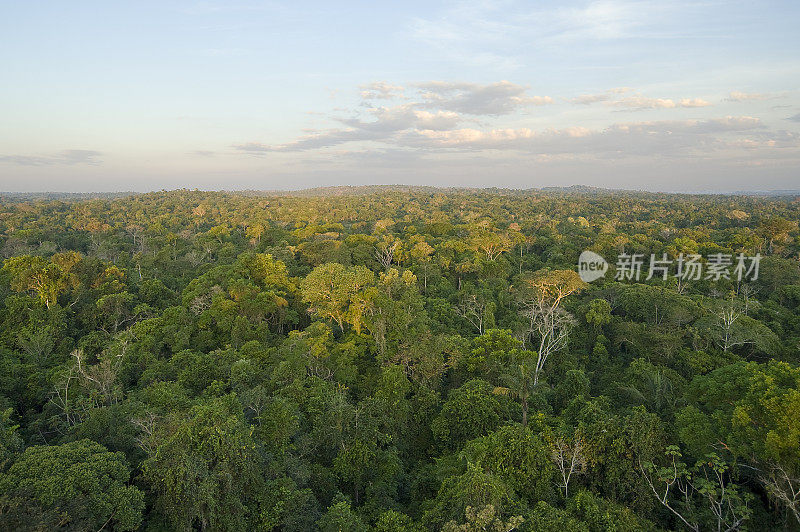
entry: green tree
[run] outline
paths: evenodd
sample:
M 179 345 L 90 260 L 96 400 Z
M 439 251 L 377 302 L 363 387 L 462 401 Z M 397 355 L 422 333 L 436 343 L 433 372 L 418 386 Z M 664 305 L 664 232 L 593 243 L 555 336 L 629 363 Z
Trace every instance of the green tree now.
M 529 428 L 516 424 L 503 426 L 490 434 L 468 442 L 461 453 L 462 458 L 500 479 L 530 504 L 534 504 L 541 500 L 550 501 L 552 497 L 552 488 L 555 472 L 550 456 L 550 449 L 542 437 L 532 433 Z
M 143 464 L 144 476 L 156 494 L 158 505 L 176 530 L 191 530 L 194 526 L 204 530 L 245 530 L 250 529 L 257 513 L 254 500 L 263 486 L 259 456 L 255 444 L 245 423 L 239 402 L 230 396 L 226 396 L 195 407 L 190 411 L 187 419 L 166 420 L 154 432 L 154 452 Z
M 489 433 L 500 424 L 504 410 L 496 396 L 492 392 L 493 388 L 488 382 L 474 378 L 457 389 L 451 391 L 439 414 L 432 424 L 432 429 L 435 436 L 445 445 L 452 448 L 470 439 Z
M 454 521 L 449 521 L 442 530 L 445 532 L 478 532 L 482 531 L 505 532 L 510 532 L 519 528 L 525 520 L 522 516 L 513 516 L 504 522 L 496 517 L 496 511 L 493 505 L 490 504 L 479 510 L 470 506 L 466 508 L 465 512 L 466 522 L 460 525 Z
M 70 288 L 76 287 L 78 279 L 71 271 L 81 258 L 74 253 L 54 256 L 52 261 L 48 261 L 41 257 L 33 256 L 20 256 L 7 259 L 2 267 L 10 276 L 12 289 L 19 292 L 32 291 L 36 293 L 39 299 L 48 309 L 57 303 L 58 296 Z
M 323 319 L 332 320 L 343 330 L 345 322 L 351 324 L 356 331 L 360 331 L 367 306 L 365 290 L 375 284 L 375 276 L 370 270 L 362 266 L 347 267 L 338 263 L 326 263 L 315 268 L 301 283 L 301 289 L 303 300 L 310 305 L 309 312 Z
M 7 529 L 50 530 L 54 529 L 77 530 L 97 530 L 111 525 L 118 530 L 136 530 L 141 523 L 144 506 L 143 494 L 135 487 L 127 485 L 130 475 L 127 463 L 121 453 L 111 453 L 98 443 L 86 439 L 57 446 L 33 446 L 25 450 L 5 474 L 0 475 L 0 518 Z
M 322 517 L 317 524 L 318 528 L 321 532 L 366 532 L 368 528 L 357 514 L 353 512 L 350 504 L 346 500 L 342 500 L 330 506 L 327 511 Z

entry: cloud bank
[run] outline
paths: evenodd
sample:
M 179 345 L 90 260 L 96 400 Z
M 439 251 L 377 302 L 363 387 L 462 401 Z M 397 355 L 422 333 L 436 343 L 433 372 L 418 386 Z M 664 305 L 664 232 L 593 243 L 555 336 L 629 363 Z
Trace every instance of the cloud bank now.
M 77 165 L 79 164 L 94 165 L 100 164 L 102 162 L 98 159 L 103 153 L 93 150 L 71 149 L 62 151 L 58 153 L 49 155 L 0 155 L 0 162 L 10 163 L 25 166 Z
M 338 127 L 312 131 L 281 144 L 269 144 L 253 141 L 233 145 L 235 151 L 257 156 L 273 153 L 309 153 L 331 160 L 359 153 L 375 164 L 384 156 L 387 166 L 404 157 L 451 157 L 457 154 L 497 159 L 497 153 L 513 158 L 534 156 L 538 160 L 647 158 L 726 161 L 741 158 L 800 158 L 800 136 L 793 132 L 769 127 L 761 118 L 746 115 L 708 116 L 701 118 L 669 118 L 619 121 L 617 110 L 664 117 L 663 113 L 713 113 L 713 102 L 701 97 L 650 97 L 628 87 L 613 88 L 600 92 L 560 98 L 533 94 L 529 87 L 506 81 L 483 84 L 459 81 L 434 81 L 400 84 L 378 81 L 359 86 L 359 105 L 350 111 L 350 116 L 328 116 Z M 551 108 L 553 113 L 565 113 L 572 105 L 604 111 L 606 125 L 570 124 L 556 127 L 524 124 L 530 122 L 541 123 L 540 114 Z M 731 95 L 745 102 L 761 98 L 732 91 Z

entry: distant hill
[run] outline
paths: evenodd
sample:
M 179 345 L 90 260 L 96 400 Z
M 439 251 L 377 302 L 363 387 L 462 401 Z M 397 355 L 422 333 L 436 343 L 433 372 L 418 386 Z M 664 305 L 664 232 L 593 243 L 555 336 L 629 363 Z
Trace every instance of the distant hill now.
M 774 190 L 772 191 L 740 191 L 732 192 L 728 195 L 761 196 L 771 197 L 780 196 L 800 196 L 800 190 Z
M 140 194 L 140 193 L 129 191 L 121 192 L 78 192 L 74 193 L 66 192 L 0 192 L 0 200 L 23 201 L 82 201 L 92 199 L 115 199 Z
M 522 195 L 534 193 L 587 196 L 602 195 L 633 195 L 649 197 L 662 196 L 715 196 L 776 197 L 794 198 L 800 196 L 800 190 L 746 191 L 722 192 L 718 193 L 708 192 L 683 193 L 677 192 L 656 192 L 640 190 L 603 188 L 586 185 L 556 186 L 522 189 L 490 187 L 445 187 L 393 184 L 385 185 L 351 185 L 331 186 L 292 190 L 231 190 L 209 191 L 241 196 L 298 197 L 364 196 L 376 194 L 398 193 L 403 194 L 444 194 L 469 192 L 474 193 L 508 195 Z M 83 201 L 93 199 L 114 199 L 143 194 L 138 192 L 125 191 L 121 192 L 0 192 L 0 200 L 16 202 L 37 201 Z

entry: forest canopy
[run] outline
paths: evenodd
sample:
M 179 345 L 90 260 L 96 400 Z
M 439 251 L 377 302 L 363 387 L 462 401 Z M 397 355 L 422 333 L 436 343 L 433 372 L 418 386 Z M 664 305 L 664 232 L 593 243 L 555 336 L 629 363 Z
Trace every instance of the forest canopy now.
M 382 531 L 463 530 L 764 530 L 800 528 L 800 201 L 792 197 L 699 196 L 572 190 L 521 191 L 389 187 L 285 194 L 177 191 L 103 197 L 3 197 L 0 209 L 0 530 L 267 530 Z M 760 256 L 758 278 L 674 278 L 580 280 L 576 267 L 584 249 L 612 260 L 620 254 Z

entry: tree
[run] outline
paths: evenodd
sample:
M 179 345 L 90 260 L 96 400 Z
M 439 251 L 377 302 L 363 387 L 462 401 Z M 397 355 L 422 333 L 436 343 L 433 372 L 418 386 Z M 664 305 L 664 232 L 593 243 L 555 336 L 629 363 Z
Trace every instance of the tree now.
M 577 429 L 572 436 L 571 441 L 561 436 L 554 438 L 551 444 L 551 457 L 559 473 L 561 478 L 558 485 L 564 492 L 564 498 L 567 499 L 569 494 L 569 483 L 573 475 L 579 475 L 585 472 L 587 465 L 587 459 L 585 449 L 585 440 Z
M 381 513 L 375 524 L 374 528 L 376 532 L 422 532 L 425 530 L 421 525 L 414 523 L 411 517 L 394 510 L 388 510 Z
M 370 270 L 362 266 L 346 267 L 338 263 L 326 263 L 315 268 L 301 283 L 301 289 L 303 300 L 310 305 L 309 312 L 324 319 L 332 320 L 343 330 L 345 322 L 351 324 L 358 333 L 363 323 L 363 317 L 368 303 L 365 296 L 365 290 L 375 284 L 375 276 Z
M 250 239 L 250 243 L 254 246 L 260 243 L 262 236 L 264 232 L 264 228 L 262 224 L 255 224 L 247 227 L 245 233 L 246 237 Z
M 442 530 L 445 532 L 478 532 L 482 531 L 501 532 L 510 532 L 519 528 L 525 520 L 522 516 L 514 516 L 505 521 L 496 517 L 496 510 L 494 506 L 490 504 L 479 510 L 477 510 L 469 505 L 465 510 L 466 523 L 460 525 L 455 521 L 449 521 Z
M 428 269 L 431 262 L 431 257 L 435 250 L 424 240 L 416 243 L 411 249 L 409 253 L 414 260 L 422 264 L 423 272 L 423 290 L 427 292 L 428 278 Z
M 537 359 L 534 371 L 533 386 L 537 385 L 546 362 L 550 355 L 561 349 L 566 345 L 569 333 L 575 322 L 571 315 L 561 307 L 562 302 L 569 296 L 582 290 L 586 285 L 574 270 L 541 270 L 522 279 L 521 297 L 522 313 L 529 321 L 527 333 L 534 345 L 538 345 L 537 352 Z
M 473 348 L 469 353 L 462 357 L 459 363 L 465 365 L 468 371 L 478 376 L 482 376 L 494 380 L 506 369 L 509 364 L 513 352 L 521 347 L 521 341 L 508 329 L 487 329 L 484 334 L 476 337 L 472 340 Z
M 522 412 L 522 426 L 528 426 L 529 399 L 534 390 L 537 364 L 537 354 L 531 351 L 518 349 L 513 349 L 508 353 L 507 358 L 503 361 L 499 379 L 507 386 L 495 388 L 495 393 L 512 396 L 520 401 Z
M 86 355 L 82 349 L 77 349 L 72 352 L 74 373 L 82 386 L 88 393 L 94 405 L 110 405 L 115 403 L 121 395 L 119 387 L 116 381 L 127 351 L 128 345 L 125 341 L 105 351 L 98 358 L 98 363 L 94 365 L 87 364 Z
M 611 305 L 606 299 L 592 299 L 589 303 L 585 316 L 586 321 L 594 327 L 595 331 L 599 331 L 602 326 L 611 322 Z
M 318 522 L 318 527 L 321 532 L 367 532 L 368 528 L 357 514 L 353 512 L 350 504 L 346 500 L 342 500 L 330 506 L 327 511 Z
M 741 315 L 732 308 L 721 309 L 718 315 L 718 321 L 721 332 L 720 337 L 720 341 L 723 351 L 728 351 L 731 347 L 745 343 L 744 339 L 736 339 L 734 333 L 734 324 Z
M 11 407 L 0 412 L 0 474 L 6 470 L 6 466 L 10 465 L 18 452 L 22 450 L 23 446 L 23 440 L 17 432 L 19 425 L 12 424 L 11 417 L 14 411 Z
M 239 402 L 229 395 L 192 408 L 187 419 L 168 419 L 163 421 L 153 434 L 156 442 L 155 451 L 143 463 L 144 476 L 156 495 L 157 503 L 176 530 L 190 530 L 196 527 L 202 530 L 249 530 L 257 513 L 254 500 L 262 488 L 263 478 L 261 474 L 260 459 L 250 432 L 244 421 Z
M 725 352 L 731 351 L 740 352 L 760 352 L 770 355 L 775 354 L 781 350 L 780 341 L 773 331 L 757 320 L 740 312 L 730 305 L 726 304 L 712 314 L 700 319 L 695 322 L 695 326 L 700 330 L 707 333 L 707 337 L 712 343 Z
M 543 436 L 534 433 L 530 428 L 515 424 L 508 424 L 489 434 L 472 440 L 465 445 L 460 457 L 468 463 L 499 479 L 521 498 L 531 504 L 535 504 L 538 500 L 552 500 L 552 486 L 556 471 L 551 462 L 550 449 Z
M 412 332 L 413 328 L 420 329 L 426 324 L 427 316 L 424 309 L 424 302 L 418 291 L 416 277 L 409 269 L 401 272 L 394 268 L 390 268 L 387 272 L 380 272 L 378 282 L 374 289 L 367 290 L 364 296 L 368 303 L 365 313 L 365 325 L 373 335 L 377 344 L 379 357 L 385 361 L 388 349 L 392 352 L 396 352 Z
M 471 230 L 469 241 L 470 247 L 476 252 L 481 253 L 490 261 L 494 261 L 499 255 L 512 249 L 516 241 L 506 233 L 498 233 L 485 227 L 476 227 Z
M 484 324 L 487 318 L 487 312 L 490 308 L 491 303 L 487 303 L 481 298 L 475 294 L 467 294 L 462 297 L 460 303 L 454 307 L 455 312 L 471 324 L 481 336 L 484 332 Z
M 474 379 L 451 391 L 439 414 L 431 426 L 434 434 L 445 446 L 454 447 L 465 441 L 482 435 L 492 431 L 499 425 L 503 410 L 501 404 L 492 392 L 493 387 L 486 381 Z
M 134 296 L 127 292 L 122 292 L 103 296 L 97 300 L 96 305 L 103 319 L 104 324 L 107 324 L 109 334 L 116 334 L 120 329 L 124 325 L 132 319 L 131 312 L 131 304 L 134 300 Z
M 800 524 L 800 449 L 797 444 L 800 427 L 800 370 L 783 362 L 772 362 L 766 365 L 739 362 L 722 367 L 706 375 L 695 378 L 688 388 L 687 396 L 696 403 L 686 407 L 676 415 L 676 423 L 682 439 L 694 452 L 709 452 L 719 448 L 731 453 L 735 459 L 743 461 L 756 470 L 755 479 L 763 485 L 769 495 L 786 508 L 796 521 Z
M 513 491 L 497 476 L 485 472 L 477 465 L 468 463 L 466 472 L 460 475 L 448 477 L 442 484 L 432 504 L 423 516 L 423 522 L 430 528 L 440 529 L 449 522 L 460 518 L 466 514 L 467 507 L 484 508 L 489 505 L 493 506 L 497 518 L 503 520 L 520 510 L 520 504 Z
M 738 485 L 732 482 L 728 473 L 729 466 L 712 452 L 689 469 L 681 460 L 681 454 L 677 446 L 668 446 L 666 453 L 668 464 L 659 468 L 650 462 L 640 462 L 640 472 L 659 502 L 688 528 L 695 531 L 711 529 L 731 531 L 740 529 L 751 513 L 748 503 L 749 496 L 746 492 L 742 493 Z
M 759 228 L 760 233 L 768 243 L 768 249 L 771 254 L 774 250 L 774 245 L 775 241 L 782 242 L 788 238 L 788 233 L 797 229 L 798 223 L 786 219 L 781 217 L 772 217 L 762 222 Z
M 384 237 L 384 239 L 378 243 L 375 254 L 376 259 L 383 267 L 383 268 L 388 270 L 392 263 L 396 261 L 395 255 L 400 248 L 401 242 L 397 240 L 393 240 L 388 237 Z
M 88 440 L 81 440 L 56 446 L 35 446 L 27 448 L 18 459 L 0 479 L 0 515 L 7 529 L 42 529 L 97 530 L 112 526 L 119 530 L 136 530 L 141 523 L 144 506 L 143 494 L 135 487 L 127 485 L 131 474 L 122 453 L 111 453 L 98 443 Z
M 69 288 L 77 287 L 77 277 L 70 271 L 80 259 L 76 254 L 66 254 L 62 257 L 55 256 L 53 261 L 49 262 L 40 257 L 28 256 L 13 257 L 5 261 L 3 268 L 11 275 L 11 286 L 15 291 L 22 292 L 30 290 L 35 292 L 42 303 L 49 309 L 57 303 L 58 296 L 63 293 Z

